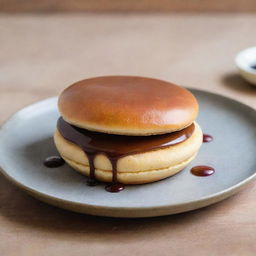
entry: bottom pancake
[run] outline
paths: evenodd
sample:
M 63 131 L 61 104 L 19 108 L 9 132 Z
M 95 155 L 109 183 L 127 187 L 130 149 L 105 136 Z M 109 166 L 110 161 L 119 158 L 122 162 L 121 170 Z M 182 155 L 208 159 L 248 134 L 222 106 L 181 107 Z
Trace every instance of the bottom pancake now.
M 142 184 L 157 181 L 173 175 L 180 171 L 194 159 L 202 143 L 202 132 L 198 124 L 195 122 L 195 129 L 191 137 L 181 143 L 168 147 L 146 152 L 124 156 L 117 161 L 117 177 L 118 181 L 124 184 Z M 56 146 L 60 154 L 71 167 L 89 177 L 89 167 L 88 158 L 81 148 L 63 137 L 57 129 L 54 138 Z M 94 159 L 95 171 L 95 175 L 96 179 L 106 182 L 112 182 L 112 167 L 108 157 L 102 154 L 98 154 Z
M 119 172 L 117 173 L 117 177 L 119 182 L 125 184 L 141 184 L 148 183 L 160 180 L 171 176 L 177 173 L 183 169 L 187 166 L 189 162 L 193 160 L 195 158 L 196 154 L 195 153 L 192 157 L 176 165 L 161 169 L 152 170 L 136 172 Z M 65 161 L 74 169 L 84 175 L 89 176 L 89 166 L 88 166 L 78 163 L 66 158 L 66 157 L 62 156 Z M 111 182 L 112 180 L 112 171 L 109 171 L 97 169 L 95 171 L 95 176 L 97 180 L 104 182 Z

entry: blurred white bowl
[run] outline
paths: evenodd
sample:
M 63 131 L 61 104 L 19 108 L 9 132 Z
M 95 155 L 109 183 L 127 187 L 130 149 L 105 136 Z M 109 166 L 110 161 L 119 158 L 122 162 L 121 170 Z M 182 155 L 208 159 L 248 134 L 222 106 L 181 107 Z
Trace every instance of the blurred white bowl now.
M 256 85 L 256 47 L 252 47 L 241 51 L 241 52 L 238 53 L 235 59 L 236 64 L 239 70 L 241 75 L 245 80 L 254 85 Z

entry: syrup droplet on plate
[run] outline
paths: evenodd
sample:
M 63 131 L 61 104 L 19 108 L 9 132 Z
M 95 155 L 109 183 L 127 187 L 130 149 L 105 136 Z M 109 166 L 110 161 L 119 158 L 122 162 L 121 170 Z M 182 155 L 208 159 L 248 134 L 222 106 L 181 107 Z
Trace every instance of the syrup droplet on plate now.
M 211 166 L 199 165 L 201 166 L 196 166 L 191 169 L 191 173 L 196 176 L 209 176 L 213 174 L 214 174 L 215 171 L 214 168 L 210 167 Z
M 208 134 L 203 134 L 203 140 L 204 144 L 206 142 L 211 142 L 213 140 L 213 136 L 212 136 Z
M 56 168 L 61 166 L 65 164 L 65 163 L 64 159 L 59 156 L 49 156 L 51 157 L 47 157 L 44 162 L 44 165 L 49 168 Z
M 106 191 L 114 193 L 122 191 L 124 189 L 124 185 L 120 183 L 113 183 L 111 184 L 110 184 L 105 187 Z

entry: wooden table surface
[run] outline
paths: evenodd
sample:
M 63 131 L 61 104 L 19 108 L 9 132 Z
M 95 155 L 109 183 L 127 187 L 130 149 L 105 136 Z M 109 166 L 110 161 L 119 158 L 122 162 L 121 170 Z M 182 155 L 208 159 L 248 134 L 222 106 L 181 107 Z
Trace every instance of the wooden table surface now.
M 88 77 L 113 74 L 140 75 L 165 79 L 186 86 L 205 89 L 234 98 L 256 108 L 256 89 L 242 80 L 238 75 L 233 60 L 237 52 L 256 43 L 255 38 L 256 16 L 243 14 L 206 14 L 134 15 L 110 14 L 92 15 L 84 14 L 66 15 L 0 15 L 0 123 L 23 106 L 57 94 L 70 83 Z M 0 256 L 87 255 L 120 255 L 195 255 L 200 256 L 231 255 L 256 256 L 256 182 L 251 183 L 240 193 L 220 203 L 195 211 L 172 216 L 143 219 L 115 219 L 82 215 L 61 210 L 38 201 L 18 189 L 1 175 L 0 180 Z

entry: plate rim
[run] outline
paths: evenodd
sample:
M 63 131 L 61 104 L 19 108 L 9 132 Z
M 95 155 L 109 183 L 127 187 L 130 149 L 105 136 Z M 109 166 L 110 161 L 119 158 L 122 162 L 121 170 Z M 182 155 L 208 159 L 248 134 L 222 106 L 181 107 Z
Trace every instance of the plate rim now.
M 191 200 L 176 204 L 169 205 L 151 206 L 137 206 L 133 207 L 121 206 L 107 206 L 77 202 L 70 200 L 61 198 L 41 192 L 22 183 L 10 175 L 9 176 L 8 168 L 0 158 L 0 171 L 7 179 L 20 188 L 24 191 L 35 197 L 40 200 L 51 204 L 63 208 L 73 211 L 84 213 L 92 214 L 102 216 L 123 217 L 123 215 L 110 213 L 110 211 L 128 211 L 129 214 L 134 211 L 136 213 L 125 217 L 144 217 L 159 216 L 183 212 L 200 208 L 215 203 L 224 199 L 234 194 L 244 187 L 248 183 L 256 178 L 256 168 L 251 175 L 239 182 L 225 189 L 220 191 L 200 198 L 196 200 Z M 44 104 L 48 101 L 53 101 L 57 100 L 57 96 L 53 96 L 27 105 L 19 110 L 13 114 L 2 123 L 0 127 L 0 138 L 5 128 L 11 120 L 15 119 L 21 112 L 25 111 L 30 108 L 33 108 L 41 104 Z M 189 90 L 196 91 L 202 93 L 210 94 L 217 97 L 240 104 L 248 108 L 252 111 L 256 113 L 256 109 L 244 103 L 232 98 L 213 92 L 189 87 L 185 87 Z M 173 213 L 167 213 L 170 212 L 170 208 L 188 207 L 192 204 L 198 205 L 202 205 L 198 207 L 193 207 L 189 209 L 185 210 L 177 211 Z M 157 214 L 141 214 L 141 211 L 153 212 L 155 210 L 165 213 Z M 76 208 L 81 206 L 81 211 L 73 210 L 68 207 L 61 206 L 61 204 L 65 204 Z M 94 213 L 90 213 L 90 211 L 94 211 Z M 88 210 L 83 210 L 86 208 Z M 100 213 L 101 210 L 103 214 Z M 208 203 L 208 201 L 212 201 Z

